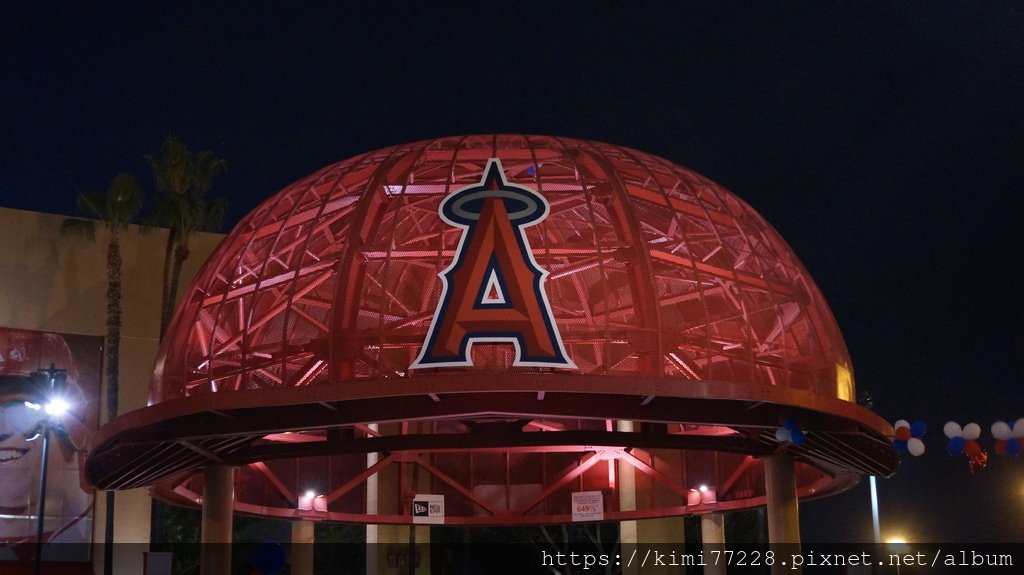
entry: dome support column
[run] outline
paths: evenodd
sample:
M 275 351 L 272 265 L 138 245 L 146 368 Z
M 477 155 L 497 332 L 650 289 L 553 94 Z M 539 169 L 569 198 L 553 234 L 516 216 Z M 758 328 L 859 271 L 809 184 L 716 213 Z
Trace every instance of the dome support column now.
M 635 468 L 626 461 L 617 460 L 617 467 L 616 488 L 618 492 L 619 506 L 620 511 L 636 511 L 636 489 Z M 624 545 L 636 545 L 638 542 L 637 521 L 633 520 L 620 521 L 620 543 Z M 626 420 L 616 421 L 616 432 L 632 433 L 634 429 L 634 422 Z M 634 572 L 628 568 L 623 571 L 629 573 Z
M 705 560 L 709 563 L 704 568 L 704 575 L 725 575 L 727 562 L 720 560 L 716 562 L 709 559 L 715 556 L 710 550 L 724 551 L 725 543 L 725 529 L 724 525 L 725 517 L 723 513 L 708 513 L 701 516 L 701 529 Z M 723 557 L 724 553 L 718 556 Z
M 763 458 L 764 465 L 767 500 L 767 517 L 769 541 L 771 545 L 785 544 L 793 547 L 791 552 L 795 553 L 799 552 L 800 538 L 798 502 L 794 459 L 788 456 L 779 454 Z M 785 573 L 800 573 L 802 569 L 793 572 L 795 565 L 783 566 L 777 561 L 772 568 L 773 575 Z
M 307 520 L 291 522 L 291 574 L 296 575 L 314 575 L 314 558 L 315 526 L 314 522 Z
M 204 469 L 204 486 L 202 502 L 201 543 L 200 568 L 201 575 L 221 575 L 231 572 L 231 553 L 234 488 L 234 469 L 230 466 L 219 463 L 210 463 Z

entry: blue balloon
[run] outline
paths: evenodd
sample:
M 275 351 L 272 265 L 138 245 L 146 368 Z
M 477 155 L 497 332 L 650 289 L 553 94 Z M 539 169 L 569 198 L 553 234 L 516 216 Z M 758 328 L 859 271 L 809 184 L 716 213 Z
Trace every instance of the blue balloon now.
M 1016 456 L 1020 454 L 1021 450 L 1021 444 L 1018 438 L 1012 438 L 1006 441 L 1006 452 L 1007 454 Z
M 804 433 L 800 429 L 791 430 L 791 437 L 790 441 L 795 445 L 801 445 L 805 443 L 806 437 Z
M 252 558 L 252 563 L 254 567 L 264 575 L 271 575 L 276 573 L 284 567 L 286 559 L 285 552 L 283 548 L 280 544 L 267 542 L 260 545 L 257 549 Z
M 904 453 L 908 452 L 908 445 L 907 441 L 901 440 L 895 440 L 893 443 L 893 447 L 897 452 Z
M 800 431 L 796 421 L 792 418 L 786 418 L 783 422 L 783 427 L 791 431 L 791 432 Z
M 927 432 L 927 427 L 925 423 L 921 421 L 916 421 L 911 424 L 910 428 L 912 437 L 919 438 L 923 436 Z
M 950 454 L 958 454 L 963 453 L 966 443 L 965 438 L 958 436 L 950 439 L 947 448 Z

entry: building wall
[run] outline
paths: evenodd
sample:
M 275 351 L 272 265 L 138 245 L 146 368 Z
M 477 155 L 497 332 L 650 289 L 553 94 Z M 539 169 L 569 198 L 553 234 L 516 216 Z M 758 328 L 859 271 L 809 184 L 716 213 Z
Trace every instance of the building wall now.
M 105 336 L 106 294 L 106 258 L 107 232 L 98 226 L 95 242 L 86 238 L 63 236 L 58 233 L 65 216 L 10 209 L 0 207 L 0 326 L 43 331 Z M 154 229 L 144 232 L 136 225 L 122 233 L 122 332 L 119 383 L 119 412 L 123 414 L 146 406 L 149 379 L 159 344 L 160 299 L 166 230 Z M 117 493 L 115 516 L 115 542 L 148 543 L 150 528 L 150 499 L 144 488 Z M 190 241 L 191 255 L 183 270 L 179 297 L 223 236 L 219 234 L 200 233 Z M 96 502 L 94 541 L 103 542 L 105 497 L 98 492 Z M 116 572 L 141 572 L 141 555 L 124 560 L 137 561 L 137 565 L 127 565 Z M 107 421 L 104 398 L 101 421 Z

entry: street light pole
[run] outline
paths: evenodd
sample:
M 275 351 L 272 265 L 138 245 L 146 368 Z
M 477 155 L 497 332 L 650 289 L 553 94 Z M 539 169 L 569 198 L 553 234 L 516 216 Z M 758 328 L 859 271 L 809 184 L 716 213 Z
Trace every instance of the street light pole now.
M 49 415 L 47 415 L 43 425 L 42 450 L 42 458 L 39 489 L 39 498 L 35 553 L 33 571 L 33 575 L 40 575 L 41 566 L 42 550 L 44 542 L 43 538 L 44 530 L 45 505 L 48 463 L 48 457 L 50 430 Z
M 40 473 L 38 513 L 33 575 L 40 575 L 44 536 L 45 506 L 46 502 L 49 442 L 52 428 L 55 424 L 58 428 L 61 424 L 59 419 L 69 406 L 62 396 L 66 379 L 66 370 L 56 368 L 52 363 L 50 368 L 38 370 L 38 374 L 45 374 L 46 380 L 46 385 L 43 391 L 45 402 L 42 423 L 42 447 Z

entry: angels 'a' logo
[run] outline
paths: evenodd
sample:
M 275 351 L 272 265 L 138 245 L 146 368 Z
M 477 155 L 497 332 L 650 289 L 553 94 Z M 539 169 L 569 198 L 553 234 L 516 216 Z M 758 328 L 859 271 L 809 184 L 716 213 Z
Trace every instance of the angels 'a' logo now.
M 440 275 L 443 291 L 421 351 L 411 368 L 472 366 L 471 347 L 474 342 L 506 342 L 515 346 L 516 354 L 514 365 L 569 368 L 577 367 L 567 356 L 544 289 L 547 272 L 539 267 L 533 256 L 524 229 L 539 222 L 548 215 L 549 205 L 543 196 L 531 189 L 507 183 L 499 159 L 491 158 L 488 163 L 481 183 L 452 193 L 441 202 L 439 213 L 444 221 L 463 230 L 453 261 Z

